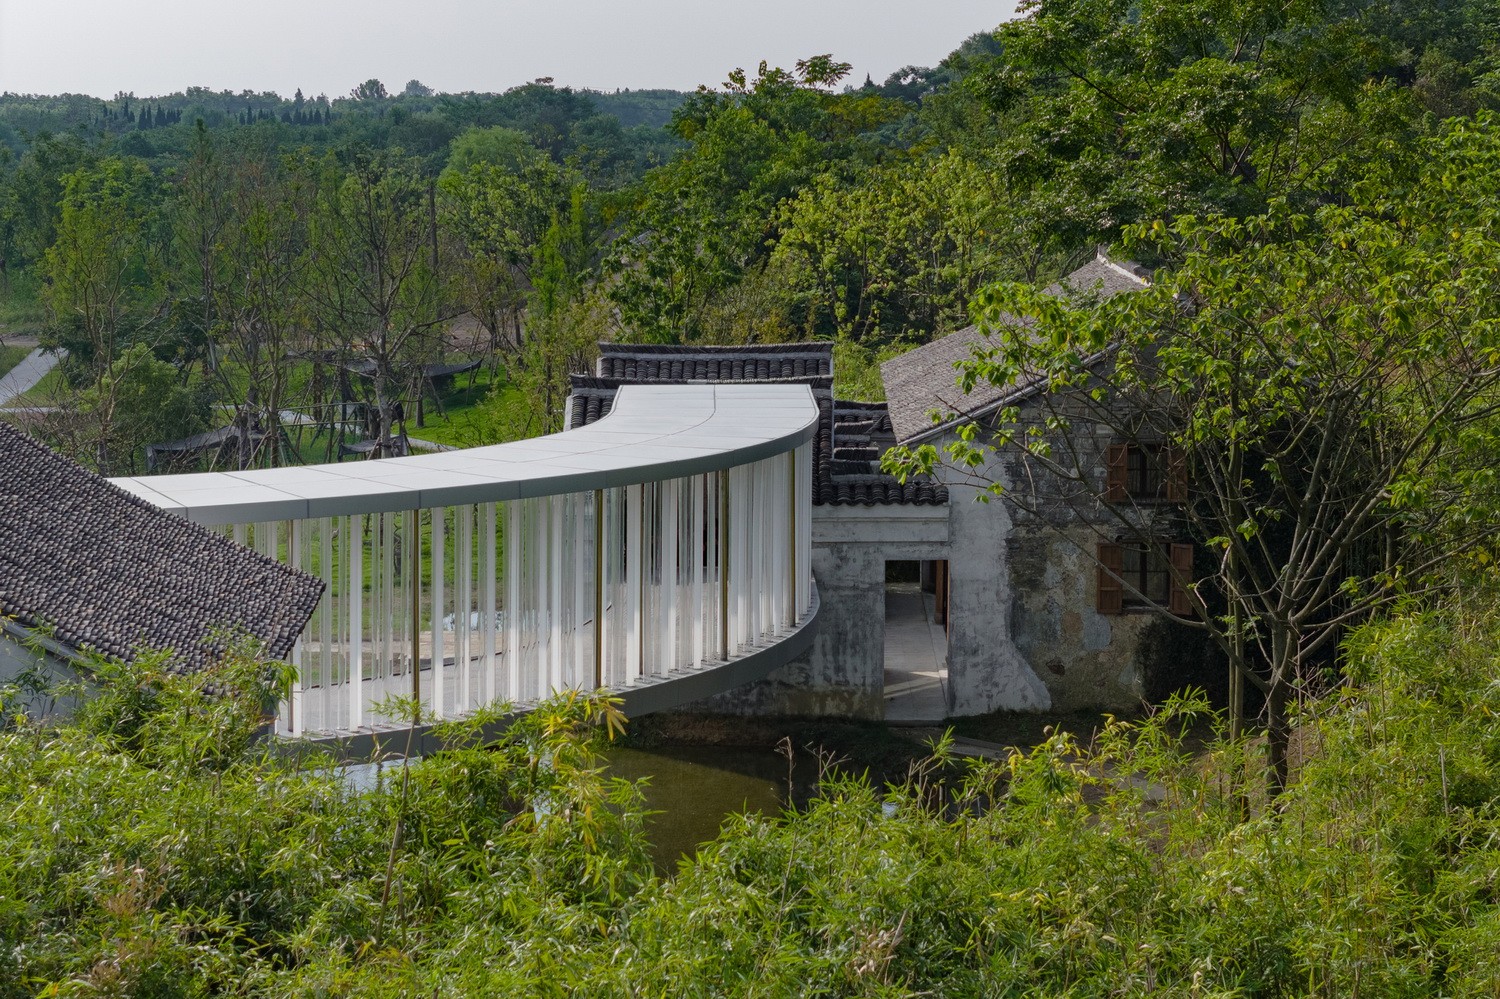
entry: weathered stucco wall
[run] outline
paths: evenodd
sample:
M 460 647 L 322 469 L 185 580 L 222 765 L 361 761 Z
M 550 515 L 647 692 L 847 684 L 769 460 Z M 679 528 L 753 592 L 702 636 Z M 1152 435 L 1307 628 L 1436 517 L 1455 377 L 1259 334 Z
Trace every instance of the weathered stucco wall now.
M 886 561 L 947 558 L 950 526 L 946 507 L 815 507 L 813 527 L 813 568 L 822 606 L 818 630 L 811 652 L 772 673 L 766 680 L 689 706 L 688 711 L 847 717 L 877 720 L 883 717 Z
M 1056 455 L 1073 454 L 1080 481 L 1061 479 L 1015 451 L 975 469 L 940 468 L 951 497 L 947 507 L 820 507 L 815 510 L 813 560 L 823 608 L 813 650 L 761 683 L 698 705 L 697 710 L 881 718 L 883 710 L 885 566 L 889 560 L 949 560 L 948 712 L 955 716 L 1011 711 L 1100 709 L 1130 713 L 1187 685 L 1207 687 L 1212 697 L 1222 666 L 1199 632 L 1149 609 L 1102 616 L 1097 610 L 1095 545 L 1128 531 L 1120 516 L 1155 525 L 1170 538 L 1176 513 L 1168 504 L 1114 509 L 1094 500 L 1103 491 L 1111 430 L 1079 419 L 1067 436 L 1046 428 L 1041 410 L 1026 413 Z M 1007 498 L 977 501 L 985 482 L 1003 483 Z
M 78 683 L 78 674 L 66 660 L 25 643 L 8 633 L 0 632 L 0 685 L 16 686 L 18 703 L 32 719 L 38 720 L 50 717 L 65 717 L 72 714 L 76 704 L 70 699 L 60 699 L 50 692 L 63 685 Z
M 1096 561 L 1080 547 L 1093 545 L 1095 534 L 1084 529 L 1061 535 L 1048 531 L 1021 531 L 1009 540 L 1010 558 L 1016 577 L 1029 582 L 1016 588 L 1012 596 L 1013 635 L 1018 649 L 1048 687 L 1054 709 L 1067 711 L 1090 708 L 1127 712 L 1141 707 L 1143 688 L 1136 649 L 1143 630 L 1157 615 L 1145 611 L 1103 616 L 1095 610 Z
M 1003 502 L 978 502 L 979 489 L 950 470 L 943 475 L 949 483 L 951 547 L 950 558 L 948 693 L 950 714 L 957 716 L 981 714 L 1001 709 L 1028 711 L 1045 710 L 1052 706 L 1052 695 L 1012 638 L 1013 595 L 1017 584 L 1005 542 L 1012 528 L 1012 512 Z

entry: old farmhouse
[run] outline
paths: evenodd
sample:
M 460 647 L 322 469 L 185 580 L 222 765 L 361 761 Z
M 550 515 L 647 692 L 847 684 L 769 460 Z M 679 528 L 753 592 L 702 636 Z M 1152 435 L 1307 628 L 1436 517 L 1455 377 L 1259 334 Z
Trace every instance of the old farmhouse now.
M 1192 547 L 1181 540 L 1150 552 L 1108 535 L 1109 510 L 1087 511 L 1065 503 L 1038 512 L 1007 501 L 979 503 L 976 477 L 945 466 L 934 480 L 900 482 L 880 470 L 880 457 L 892 444 L 946 443 L 964 423 L 983 419 L 1002 405 L 1038 406 L 1042 386 L 978 387 L 966 396 L 956 387 L 954 364 L 971 356 L 984 334 L 972 326 L 885 362 L 882 372 L 888 403 L 871 403 L 834 398 L 832 345 L 812 343 L 742 347 L 629 346 L 603 343 L 595 374 L 574 376 L 568 425 L 583 427 L 608 412 L 613 393 L 622 385 L 709 382 L 802 382 L 811 387 L 823 414 L 814 454 L 813 567 L 824 609 L 811 651 L 758 684 L 715 698 L 705 709 L 923 720 L 1004 710 L 1133 709 L 1187 683 L 1203 684 L 1202 650 L 1192 633 L 1146 607 L 1141 594 L 1184 614 L 1187 607 L 1162 559 L 1190 569 Z M 1169 506 L 1185 498 L 1165 461 L 1099 435 L 1089 443 L 1096 474 L 1112 502 Z M 1057 294 L 1114 296 L 1147 286 L 1148 272 L 1102 253 L 1049 290 Z M 917 619 L 887 611 L 912 606 L 896 592 L 903 569 L 911 569 L 926 593 Z M 1013 486 L 1023 470 L 1001 461 L 978 475 Z M 929 686 L 915 706 L 910 692 Z

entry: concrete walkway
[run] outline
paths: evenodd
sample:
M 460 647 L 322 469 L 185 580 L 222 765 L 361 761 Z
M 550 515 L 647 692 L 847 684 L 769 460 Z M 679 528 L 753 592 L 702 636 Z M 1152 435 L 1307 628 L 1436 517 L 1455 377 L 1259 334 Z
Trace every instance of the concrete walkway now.
M 939 722 L 947 717 L 946 693 L 946 635 L 943 626 L 933 623 L 934 596 L 921 591 L 917 583 L 889 585 L 886 594 L 884 677 L 885 719 L 890 724 L 906 725 Z
M 55 354 L 36 348 L 5 375 L 0 377 L 0 406 L 4 406 L 30 389 L 60 362 L 60 354 Z

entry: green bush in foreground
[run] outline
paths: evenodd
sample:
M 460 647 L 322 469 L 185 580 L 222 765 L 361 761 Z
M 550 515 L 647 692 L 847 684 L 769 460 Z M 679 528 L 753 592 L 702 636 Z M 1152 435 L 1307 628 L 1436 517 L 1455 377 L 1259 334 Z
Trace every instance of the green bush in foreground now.
M 103 692 L 76 722 L 48 730 L 19 723 L 0 736 L 0 990 L 6 994 L 99 995 L 1077 996 L 1494 995 L 1500 987 L 1500 826 L 1499 627 L 1492 618 L 1452 613 L 1412 617 L 1365 629 L 1348 646 L 1352 684 L 1301 715 L 1302 767 L 1273 812 L 1250 799 L 1263 780 L 1240 745 L 1189 753 L 1178 736 L 1198 706 L 1179 701 L 1143 723 L 1113 723 L 1088 747 L 1062 735 L 1005 763 L 976 766 L 940 787 L 935 765 L 894 789 L 838 778 L 800 815 L 735 820 L 670 880 L 651 876 L 636 789 L 598 774 L 597 744 L 614 717 L 608 703 L 581 697 L 556 700 L 512 728 L 493 751 L 459 748 L 413 765 L 389 767 L 372 791 L 356 792 L 325 762 L 276 755 L 250 737 L 259 720 L 260 666 L 239 662 L 214 679 L 227 696 L 207 700 L 185 681 L 155 679 L 150 665 L 106 669 Z

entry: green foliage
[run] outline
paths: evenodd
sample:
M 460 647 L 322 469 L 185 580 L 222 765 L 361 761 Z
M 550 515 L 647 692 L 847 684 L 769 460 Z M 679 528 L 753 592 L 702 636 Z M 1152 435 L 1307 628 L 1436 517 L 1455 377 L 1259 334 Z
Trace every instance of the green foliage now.
M 1064 218 L 1068 209 L 1051 202 L 1036 204 L 1039 195 L 1006 189 L 1005 175 L 952 151 L 938 158 L 913 159 L 858 175 L 855 184 L 843 184 L 832 174 L 822 174 L 781 207 L 780 234 L 772 258 L 785 266 L 791 283 L 805 301 L 811 331 L 880 345 L 902 337 L 926 339 L 967 325 L 970 301 L 981 286 L 1000 278 L 1032 280 L 1058 245 L 1047 233 L 1061 224 L 1062 217 L 1035 218 L 1056 208 Z
M 115 361 L 117 345 L 143 320 L 139 314 L 151 299 L 156 278 L 150 266 L 153 262 L 152 203 L 156 195 L 154 179 L 141 162 L 111 157 L 62 177 L 62 196 L 54 240 L 42 258 L 41 268 L 47 282 L 46 299 L 53 323 L 50 342 L 68 349 L 74 360 L 99 372 Z
M 1422 143 L 1422 166 L 1384 160 L 1367 166 L 1342 201 L 1303 215 L 1277 200 L 1268 214 L 1249 218 L 1187 216 L 1129 230 L 1126 248 L 1144 244 L 1176 265 L 1158 272 L 1150 288 L 1097 303 L 1059 298 L 1025 285 L 995 286 L 980 294 L 978 312 L 993 336 L 960 370 L 959 384 L 1007 387 L 1035 377 L 1048 387 L 1037 415 L 1009 406 L 985 429 L 973 424 L 945 448 L 947 459 L 1025 503 L 1037 503 L 1036 478 L 1073 485 L 1075 503 L 1098 510 L 1107 494 L 1088 436 L 1172 449 L 1193 492 L 1177 523 L 1117 503 L 1104 506 L 1112 529 L 1142 540 L 1185 531 L 1214 554 L 1192 579 L 1182 579 L 1197 619 L 1241 671 L 1265 691 L 1274 771 L 1285 776 L 1286 709 L 1292 688 L 1315 683 L 1349 624 L 1403 601 L 1429 597 L 1446 587 L 1455 561 L 1486 549 L 1499 508 L 1487 451 L 1494 447 L 1493 407 L 1500 389 L 1500 244 L 1493 238 L 1500 220 L 1500 124 L 1486 113 Z M 887 466 L 903 472 L 934 467 L 940 454 L 927 445 L 887 455 Z M 1004 483 L 990 461 L 1025 460 L 1035 472 Z
M 515 129 L 502 126 L 493 126 L 482 128 L 471 128 L 459 134 L 452 142 L 444 176 L 446 180 L 449 173 L 460 175 L 468 174 L 475 166 L 498 167 L 511 174 L 517 174 L 543 155 L 530 141 L 525 134 Z
M 511 726 L 489 750 L 473 740 L 492 715 L 439 727 L 450 748 L 423 762 L 387 764 L 363 791 L 319 757 L 280 755 L 254 736 L 262 705 L 287 679 L 238 652 L 209 677 L 174 678 L 148 657 L 134 666 L 95 663 L 100 689 L 75 720 L 45 730 L 23 722 L 0 734 L 0 798 L 8 811 L 0 848 L 0 991 L 8 995 L 482 995 L 1125 995 L 1489 995 L 1500 914 L 1492 883 L 1500 773 L 1491 718 L 1496 710 L 1494 581 L 1470 580 L 1460 610 L 1406 617 L 1363 629 L 1347 646 L 1356 684 L 1300 714 L 1296 776 L 1275 808 L 1264 808 L 1247 745 L 1217 741 L 1195 751 L 1186 740 L 1204 705 L 1179 699 L 1140 723 L 1107 719 L 1088 744 L 1061 733 L 1004 759 L 956 769 L 946 740 L 897 787 L 828 776 L 819 797 L 798 815 L 737 818 L 668 880 L 650 874 L 636 789 L 599 775 L 597 748 L 619 718 L 607 701 L 565 695 Z
M 385 766 L 370 790 L 360 791 L 325 759 L 280 754 L 260 735 L 266 699 L 284 691 L 288 676 L 243 653 L 234 651 L 211 674 L 180 678 L 163 669 L 162 657 L 90 664 L 96 692 L 76 719 L 52 730 L 20 726 L 0 734 L 0 757 L 11 763 L 0 784 L 8 815 L 0 928 L 7 958 L 0 966 L 0 992 L 7 994 L 190 996 L 244 989 L 274 995 L 303 976 L 346 965 L 363 973 L 427 952 L 480 910 L 499 925 L 524 926 L 531 911 L 569 912 L 595 922 L 642 883 L 649 873 L 633 788 L 598 776 L 596 745 L 618 716 L 606 701 L 567 696 L 514 724 L 490 751 L 472 747 L 475 722 L 439 728 L 452 747 L 433 761 Z
M 124 350 L 98 382 L 79 394 L 77 411 L 83 425 L 80 438 L 62 440 L 88 463 L 115 474 L 136 474 L 144 468 L 144 448 L 149 444 L 179 439 L 206 430 L 209 413 L 208 397 L 198 386 L 183 385 L 173 364 L 157 358 L 145 343 L 137 343 Z

